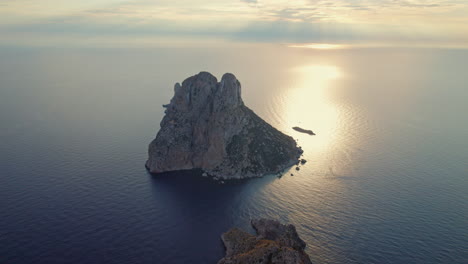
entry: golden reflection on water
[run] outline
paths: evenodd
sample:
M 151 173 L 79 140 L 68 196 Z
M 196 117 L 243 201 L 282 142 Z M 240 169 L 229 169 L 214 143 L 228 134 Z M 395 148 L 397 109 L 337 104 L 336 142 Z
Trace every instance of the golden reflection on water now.
M 290 69 L 292 77 L 295 81 L 289 89 L 285 89 L 283 95 L 281 96 L 283 101 L 280 113 L 284 131 L 291 131 L 290 134 L 299 139 L 301 145 L 310 153 L 322 152 L 328 146 L 332 143 L 335 135 L 338 119 L 338 110 L 330 100 L 330 96 L 331 85 L 334 80 L 341 78 L 342 74 L 338 67 L 329 65 L 307 65 Z M 314 131 L 318 135 L 314 136 L 302 134 L 292 130 L 293 126 L 297 126 Z
M 287 215 L 286 222 L 295 223 L 299 233 L 303 234 L 308 245 L 306 250 L 311 256 L 315 256 L 319 259 L 327 259 L 332 263 L 341 263 L 345 261 L 332 251 L 321 245 L 331 237 L 338 236 L 348 227 L 347 223 L 332 216 L 339 213 L 352 211 L 346 199 L 342 199 L 348 190 L 340 177 L 347 174 L 348 168 L 342 158 L 347 143 L 341 140 L 345 120 L 341 120 L 342 109 L 340 105 L 333 100 L 333 94 L 337 92 L 337 87 L 345 76 L 344 72 L 337 66 L 330 64 L 322 64 L 318 63 L 291 67 L 287 70 L 286 85 L 281 86 L 281 91 L 275 99 L 274 106 L 270 107 L 279 129 L 299 141 L 298 144 L 304 149 L 304 157 L 308 162 L 297 171 L 294 166 L 280 179 L 266 186 L 264 192 L 268 194 L 268 206 L 275 205 L 277 210 L 283 210 Z M 291 128 L 297 126 L 315 131 L 316 136 L 300 133 Z
M 310 43 L 308 44 L 298 44 L 288 45 L 288 47 L 293 48 L 300 48 L 317 49 L 322 50 L 337 49 L 341 49 L 349 47 L 347 45 L 337 44 L 318 43 Z

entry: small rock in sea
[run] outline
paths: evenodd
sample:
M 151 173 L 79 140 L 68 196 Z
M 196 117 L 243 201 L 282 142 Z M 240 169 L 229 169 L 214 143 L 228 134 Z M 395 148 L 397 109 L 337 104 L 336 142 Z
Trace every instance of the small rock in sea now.
M 208 177 L 208 175 L 205 171 L 202 175 L 202 177 Z
M 300 162 L 303 166 L 307 161 L 308 160 L 302 159 L 301 158 Z
M 309 130 L 298 127 L 293 127 L 293 129 L 299 132 L 304 133 L 311 135 L 317 135 L 311 130 Z
M 221 185 L 222 184 L 226 183 L 224 181 L 220 181 Z

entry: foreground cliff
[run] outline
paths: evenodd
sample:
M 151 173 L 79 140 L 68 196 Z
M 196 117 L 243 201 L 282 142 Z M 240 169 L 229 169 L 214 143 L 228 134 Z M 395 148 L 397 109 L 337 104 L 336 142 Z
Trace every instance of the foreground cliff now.
M 234 228 L 225 233 L 221 237 L 226 249 L 226 256 L 217 263 L 219 264 L 286 264 L 311 264 L 309 257 L 304 251 L 306 245 L 304 241 L 300 239 L 293 225 L 284 225 L 274 220 L 262 219 L 252 220 L 251 223 L 257 233 L 257 237 L 236 228 Z
M 161 127 L 156 137 L 149 146 L 149 157 L 146 163 L 147 169 L 152 173 L 159 173 L 178 170 L 201 169 L 209 175 L 226 179 L 256 177 L 268 174 L 275 174 L 297 163 L 302 151 L 293 138 L 282 133 L 257 116 L 254 112 L 244 105 L 241 95 L 241 85 L 234 75 L 228 73 L 224 74 L 220 82 L 214 76 L 207 72 L 203 72 L 188 78 L 181 85 L 177 83 L 174 88 L 175 94 L 168 105 L 164 105 L 166 114 L 161 123 Z

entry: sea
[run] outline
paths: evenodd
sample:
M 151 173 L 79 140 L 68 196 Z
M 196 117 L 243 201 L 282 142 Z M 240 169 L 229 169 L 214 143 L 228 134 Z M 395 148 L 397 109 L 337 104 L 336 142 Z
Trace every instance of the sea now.
M 0 47 L 0 264 L 45 264 L 216 263 L 225 254 L 220 235 L 232 227 L 238 227 L 252 233 L 250 219 L 265 217 L 295 225 L 300 236 L 307 244 L 306 251 L 314 263 L 433 263 L 468 264 L 468 49 L 400 47 L 353 47 L 330 49 L 316 49 L 268 43 L 240 43 L 187 45 L 161 45 L 138 47 L 69 46 L 65 47 Z M 164 112 L 162 105 L 168 103 L 173 94 L 174 84 L 201 71 L 209 71 L 219 79 L 226 71 L 235 74 L 242 86 L 242 96 L 245 104 L 273 126 L 298 140 L 307 162 L 298 172 L 294 166 L 280 176 L 270 175 L 260 178 L 222 184 L 189 171 L 150 176 L 144 167 L 148 145 L 158 132 Z M 294 126 L 312 130 L 317 134 L 312 136 L 292 130 Z

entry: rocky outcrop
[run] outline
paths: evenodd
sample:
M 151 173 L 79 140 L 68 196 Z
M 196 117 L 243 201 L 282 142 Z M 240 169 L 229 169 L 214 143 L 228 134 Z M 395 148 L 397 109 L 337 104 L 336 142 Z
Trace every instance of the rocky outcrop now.
M 149 146 L 149 156 L 145 166 L 153 174 L 179 170 L 201 169 L 206 173 L 214 177 L 228 179 L 254 177 L 262 176 L 266 174 L 276 174 L 297 163 L 302 151 L 293 138 L 282 133 L 264 121 L 245 105 L 241 97 L 241 85 L 234 75 L 229 73 L 224 74 L 220 82 L 214 76 L 207 72 L 201 72 L 197 75 L 187 78 L 181 85 L 177 83 L 174 88 L 174 95 L 169 104 L 165 105 L 165 115 L 161 123 L 161 127 L 156 137 Z
M 226 256 L 217 263 L 219 264 L 258 264 L 262 263 L 269 264 L 310 264 L 311 262 L 308 255 L 304 251 L 306 245 L 304 241 L 300 239 L 293 225 L 284 225 L 275 220 L 262 219 L 252 220 L 251 223 L 258 235 L 254 236 L 239 229 L 234 228 L 225 233 L 221 237 L 226 249 Z
M 311 135 L 317 135 L 311 130 L 309 130 L 301 128 L 296 126 L 297 127 L 293 127 L 293 129 L 299 132 L 304 133 Z

